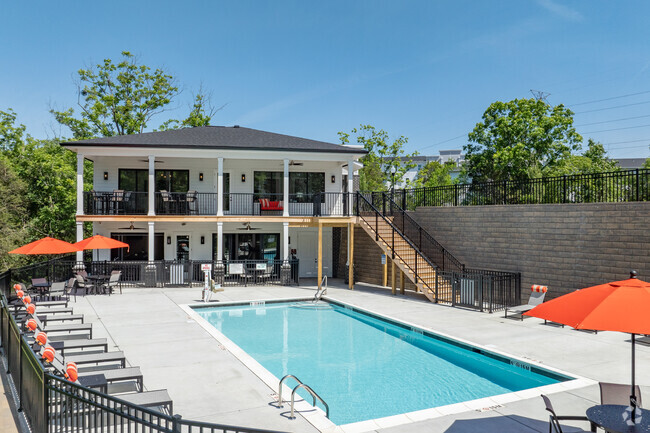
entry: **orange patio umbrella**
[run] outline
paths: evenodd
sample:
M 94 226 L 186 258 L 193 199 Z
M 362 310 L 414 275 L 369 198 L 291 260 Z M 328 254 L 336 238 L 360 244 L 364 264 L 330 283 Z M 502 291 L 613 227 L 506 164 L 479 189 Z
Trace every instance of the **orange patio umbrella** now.
M 78 248 L 79 251 L 83 250 L 94 249 L 110 249 L 127 247 L 127 249 L 130 248 L 128 244 L 117 240 L 99 235 L 95 235 L 85 239 L 74 244 L 73 245 Z
M 50 254 L 59 254 L 70 253 L 80 251 L 77 247 L 67 242 L 49 237 L 46 237 L 20 247 L 9 252 L 11 254 L 27 254 L 31 255 Z
M 578 290 L 543 303 L 523 314 L 567 325 L 577 329 L 612 331 L 631 333 L 632 350 L 632 380 L 630 402 L 632 409 L 632 419 L 634 419 L 636 404 L 635 389 L 635 334 L 650 334 L 650 283 L 637 279 L 636 272 L 632 271 L 629 279 L 617 281 Z

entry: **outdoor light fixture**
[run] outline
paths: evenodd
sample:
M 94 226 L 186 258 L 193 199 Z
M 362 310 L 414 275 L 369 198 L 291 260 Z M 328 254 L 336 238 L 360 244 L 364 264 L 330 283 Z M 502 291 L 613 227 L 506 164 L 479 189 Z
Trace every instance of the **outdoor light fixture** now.
M 204 180 L 204 176 L 202 172 L 200 173 L 199 174 L 199 181 L 203 181 Z
M 167 236 L 167 243 L 168 245 L 171 244 L 171 236 Z
M 335 183 L 336 182 L 335 177 L 335 175 L 332 175 L 331 178 L 331 183 Z
M 108 180 L 108 172 L 104 172 L 103 175 L 104 180 Z
M 201 244 L 205 244 L 205 236 L 201 236 L 200 238 L 200 242 Z
M 243 174 L 241 176 L 241 181 L 244 182 L 246 181 L 246 176 L 247 175 Z

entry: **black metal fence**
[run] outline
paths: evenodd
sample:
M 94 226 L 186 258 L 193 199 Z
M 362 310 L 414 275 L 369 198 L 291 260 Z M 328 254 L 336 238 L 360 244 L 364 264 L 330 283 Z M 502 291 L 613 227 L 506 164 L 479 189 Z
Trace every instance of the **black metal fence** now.
M 42 433 L 134 432 L 155 433 L 274 433 L 268 430 L 185 420 L 179 415 L 170 415 L 129 403 L 116 396 L 112 396 L 71 382 L 46 372 L 32 350 L 11 313 L 7 303 L 13 299 L 11 285 L 14 281 L 12 270 L 0 274 L 0 344 L 9 376 L 17 391 L 18 410 L 23 413 L 32 431 Z
M 438 286 L 438 281 L 443 280 L 451 283 L 451 305 L 491 312 L 502 310 L 506 307 L 521 304 L 521 273 L 515 273 L 478 269 L 466 269 L 462 272 L 446 271 L 440 271 L 436 286 Z
M 349 216 L 348 201 L 349 193 L 323 192 L 312 194 L 289 194 L 289 203 L 285 205 L 283 193 L 223 193 L 223 214 L 241 216 L 281 216 L 286 208 L 289 215 L 304 216 Z M 91 191 L 84 193 L 84 214 L 89 215 L 148 215 L 148 193 L 128 191 Z M 156 215 L 203 216 L 217 216 L 219 194 L 189 191 L 184 193 L 172 192 L 155 192 L 154 204 Z
M 12 270 L 14 281 L 29 283 L 32 278 L 47 278 L 49 282 L 66 280 L 73 277 L 76 270 L 84 269 L 89 275 L 110 275 L 113 270 L 121 271 L 120 283 L 121 287 L 177 287 L 203 284 L 204 275 L 201 264 L 212 264 L 212 279 L 223 286 L 286 285 L 299 285 L 299 259 L 291 259 L 286 261 L 273 259 L 259 260 L 208 261 L 204 260 L 172 261 L 89 261 L 77 262 L 72 258 L 66 257 L 37 263 Z
M 406 210 L 414 210 L 419 206 L 462 206 L 485 205 L 536 204 L 618 202 L 650 201 L 650 168 L 622 171 L 540 178 L 521 181 L 500 181 L 398 190 L 391 192 L 396 203 Z

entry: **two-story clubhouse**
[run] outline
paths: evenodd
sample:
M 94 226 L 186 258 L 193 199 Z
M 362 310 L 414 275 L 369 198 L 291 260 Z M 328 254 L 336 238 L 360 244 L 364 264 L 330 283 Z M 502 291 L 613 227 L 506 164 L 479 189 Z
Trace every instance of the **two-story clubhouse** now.
M 99 261 L 208 261 L 225 263 L 243 261 L 287 261 L 298 258 L 300 277 L 318 277 L 320 262 L 323 275 L 332 274 L 332 228 L 354 224 L 353 203 L 353 178 L 349 169 L 360 168 L 359 160 L 366 152 L 357 146 L 346 146 L 240 127 L 209 126 L 67 142 L 61 144 L 77 154 L 77 240 L 83 239 L 83 222 L 93 222 L 93 233 L 121 240 L 130 245 L 130 249 L 96 250 L 92 259 Z M 94 161 L 93 191 L 83 191 L 84 160 Z

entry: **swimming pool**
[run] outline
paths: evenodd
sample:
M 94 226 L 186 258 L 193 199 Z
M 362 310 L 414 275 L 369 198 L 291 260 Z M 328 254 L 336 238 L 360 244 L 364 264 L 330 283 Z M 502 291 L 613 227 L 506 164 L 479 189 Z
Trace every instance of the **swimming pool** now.
M 440 336 L 337 303 L 320 304 L 316 309 L 308 302 L 258 303 L 194 309 L 197 313 L 279 379 L 288 374 L 294 375 L 315 390 L 329 404 L 331 421 L 339 425 L 415 411 L 562 382 L 573 378 Z

